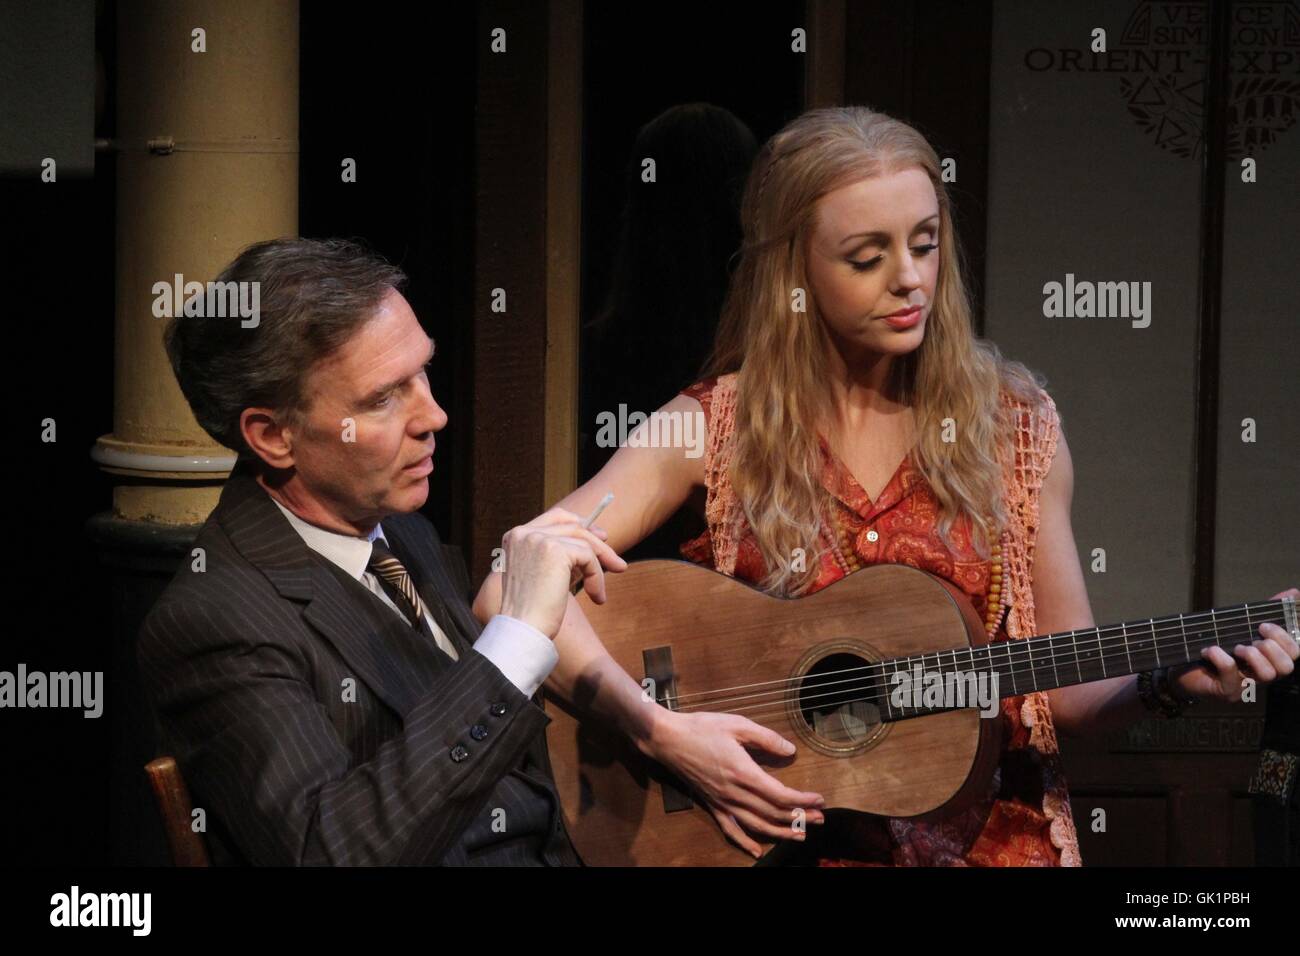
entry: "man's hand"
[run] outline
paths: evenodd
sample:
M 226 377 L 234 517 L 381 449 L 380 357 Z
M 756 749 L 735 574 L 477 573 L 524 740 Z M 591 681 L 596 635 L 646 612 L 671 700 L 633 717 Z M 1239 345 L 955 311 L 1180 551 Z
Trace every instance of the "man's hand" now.
M 571 585 L 580 578 L 591 600 L 599 604 L 605 601 L 604 569 L 620 572 L 626 569 L 627 563 L 605 543 L 606 533 L 598 527 L 582 529 L 580 517 L 564 509 L 553 508 L 526 524 L 513 528 L 503 537 L 504 561 L 503 594 L 500 613 L 524 621 L 553 639 L 564 618 Z

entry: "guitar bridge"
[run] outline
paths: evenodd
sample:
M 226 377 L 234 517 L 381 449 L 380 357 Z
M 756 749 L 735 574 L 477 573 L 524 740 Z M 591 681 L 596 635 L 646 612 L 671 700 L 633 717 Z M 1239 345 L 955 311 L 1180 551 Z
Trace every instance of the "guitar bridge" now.
M 665 646 L 642 650 L 645 676 L 650 680 L 656 702 L 673 711 L 677 711 L 677 692 L 671 647 Z M 687 794 L 684 786 L 672 774 L 665 774 L 661 787 L 665 813 L 692 809 L 694 802 Z

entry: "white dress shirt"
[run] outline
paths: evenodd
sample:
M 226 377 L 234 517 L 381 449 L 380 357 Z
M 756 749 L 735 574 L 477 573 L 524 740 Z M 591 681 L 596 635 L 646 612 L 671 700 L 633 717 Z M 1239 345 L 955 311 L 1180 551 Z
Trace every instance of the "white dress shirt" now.
M 532 697 L 558 662 L 558 654 L 551 639 L 527 623 L 499 613 L 491 619 L 473 645 L 473 650 L 487 658 L 526 696 Z M 366 538 L 343 534 L 316 526 L 302 519 L 271 498 L 308 546 L 338 566 L 372 592 L 404 620 L 410 620 L 394 603 L 373 573 L 368 570 L 372 550 L 371 543 L 376 537 L 389 545 L 379 523 Z M 454 644 L 431 617 L 426 608 L 424 617 L 439 647 L 456 661 L 458 654 Z

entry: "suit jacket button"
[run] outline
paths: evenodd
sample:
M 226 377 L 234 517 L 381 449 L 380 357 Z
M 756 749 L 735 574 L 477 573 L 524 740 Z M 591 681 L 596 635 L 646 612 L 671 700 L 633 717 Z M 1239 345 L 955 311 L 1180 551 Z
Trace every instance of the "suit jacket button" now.
M 507 709 L 505 703 L 499 702 L 491 705 L 490 712 L 493 716 L 499 717 L 504 715 Z
M 451 759 L 455 762 L 461 762 L 469 756 L 469 752 L 463 745 L 456 745 L 450 752 Z
M 486 727 L 480 724 L 475 724 L 470 730 L 470 734 L 473 739 L 477 741 L 481 741 L 488 735 L 488 731 Z

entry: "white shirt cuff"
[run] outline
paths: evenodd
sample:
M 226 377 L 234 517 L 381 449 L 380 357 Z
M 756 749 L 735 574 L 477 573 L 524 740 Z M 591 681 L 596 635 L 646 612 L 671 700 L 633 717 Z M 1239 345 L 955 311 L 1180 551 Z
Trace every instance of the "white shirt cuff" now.
M 551 639 L 527 623 L 509 616 L 498 614 L 491 619 L 473 645 L 473 649 L 487 658 L 528 698 L 534 695 L 558 662 L 559 656 Z

